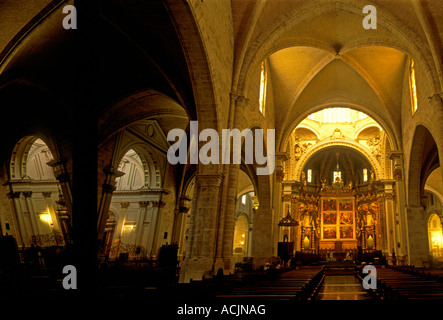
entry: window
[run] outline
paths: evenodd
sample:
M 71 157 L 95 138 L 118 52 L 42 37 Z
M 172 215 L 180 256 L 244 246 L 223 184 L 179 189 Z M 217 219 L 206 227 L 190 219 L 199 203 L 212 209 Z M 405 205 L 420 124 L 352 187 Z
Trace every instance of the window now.
M 418 107 L 417 96 L 416 80 L 415 67 L 415 63 L 413 59 L 410 59 L 410 74 L 409 79 L 410 89 L 411 101 L 412 113 L 413 115 L 416 111 Z
M 342 181 L 341 178 L 341 171 L 334 171 L 333 174 L 333 182 L 336 183 L 340 183 Z
M 335 107 L 333 108 L 327 108 L 309 115 L 307 118 L 322 123 L 352 123 L 357 121 L 362 120 L 368 117 L 365 113 L 342 107 Z
M 241 202 L 244 206 L 246 203 L 246 195 L 244 195 L 246 194 L 242 195 L 241 200 Z
M 313 170 L 309 169 L 307 171 L 307 182 L 310 183 L 312 182 L 312 171 Z
M 266 98 L 267 80 L 265 62 L 266 61 L 262 61 L 260 69 L 260 88 L 259 105 L 259 109 L 263 116 L 265 115 L 265 104 Z
M 363 170 L 363 182 L 367 182 L 368 180 L 368 173 L 366 168 L 364 169 Z

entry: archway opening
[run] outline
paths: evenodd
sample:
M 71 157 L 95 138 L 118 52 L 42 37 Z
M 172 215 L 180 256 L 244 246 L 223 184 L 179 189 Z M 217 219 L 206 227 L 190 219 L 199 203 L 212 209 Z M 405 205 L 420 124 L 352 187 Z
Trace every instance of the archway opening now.
M 429 250 L 429 254 L 432 256 L 433 264 L 439 264 L 439 265 L 443 264 L 443 232 L 441 220 L 439 215 L 433 212 L 428 219 L 428 230 Z
M 5 211 L 2 215 L 2 224 L 0 229 L 4 235 L 12 236 L 16 240 L 24 265 L 33 265 L 38 253 L 40 263 L 34 267 L 44 269 L 54 268 L 61 260 L 70 243 L 71 236 L 70 218 L 67 214 L 67 210 L 59 182 L 56 177 L 55 169 L 51 166 L 54 162 L 53 154 L 45 141 L 36 135 L 28 135 L 19 140 L 16 144 L 12 152 L 9 163 L 9 183 L 10 191 L 8 195 L 11 200 L 11 212 Z

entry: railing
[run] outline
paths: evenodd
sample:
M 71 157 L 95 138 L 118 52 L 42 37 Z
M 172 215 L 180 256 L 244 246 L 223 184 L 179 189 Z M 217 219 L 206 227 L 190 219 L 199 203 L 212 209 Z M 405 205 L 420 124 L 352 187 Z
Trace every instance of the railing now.
M 31 237 L 31 242 L 36 246 L 44 247 L 57 246 L 64 246 L 65 244 L 64 238 L 62 234 L 58 232 L 52 232 L 54 233 L 32 235 L 34 236 Z
M 107 245 L 103 248 L 102 252 L 104 257 L 105 256 L 111 259 L 121 259 L 125 260 L 130 259 L 144 259 L 149 258 L 146 248 L 142 246 L 133 244 L 121 243 L 116 243 L 118 244 Z

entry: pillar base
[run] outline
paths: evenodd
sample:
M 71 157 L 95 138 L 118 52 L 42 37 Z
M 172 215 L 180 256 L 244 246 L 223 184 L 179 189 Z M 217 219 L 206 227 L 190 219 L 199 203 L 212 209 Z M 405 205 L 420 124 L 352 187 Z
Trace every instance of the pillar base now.
M 218 258 L 215 260 L 214 267 L 214 273 L 217 274 L 217 273 L 220 268 L 223 270 L 223 274 L 225 275 L 232 274 L 235 272 L 235 266 L 231 258 L 224 259 L 222 258 Z
M 203 258 L 199 259 L 184 260 L 182 265 L 179 278 L 179 283 L 188 283 L 192 280 L 193 281 L 200 281 L 204 278 L 209 278 L 213 276 L 212 265 L 213 259 L 209 258 Z

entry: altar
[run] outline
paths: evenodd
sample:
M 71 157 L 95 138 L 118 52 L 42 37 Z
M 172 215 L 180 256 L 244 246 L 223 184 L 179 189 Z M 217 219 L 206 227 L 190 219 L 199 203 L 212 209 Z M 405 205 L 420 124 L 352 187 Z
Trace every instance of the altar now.
M 307 185 L 302 182 L 288 181 L 282 183 L 283 187 L 282 206 L 284 214 L 279 223 L 279 253 L 284 253 L 288 257 L 298 252 L 302 253 L 318 255 L 322 257 L 333 254 L 337 261 L 344 260 L 347 255 L 355 255 L 360 250 L 380 250 L 384 244 L 382 224 L 384 217 L 385 200 L 389 197 L 385 195 L 383 183 L 370 183 L 366 185 L 356 187 L 351 184 L 346 185 L 342 182 L 327 185 L 323 180 L 321 186 Z M 290 242 L 294 244 L 290 247 L 283 242 Z
M 355 234 L 355 201 L 353 196 L 339 197 L 321 196 L 321 222 L 320 226 L 321 230 L 320 234 L 321 238 L 319 242 L 319 250 L 328 250 L 338 252 L 357 249 L 357 240 Z

